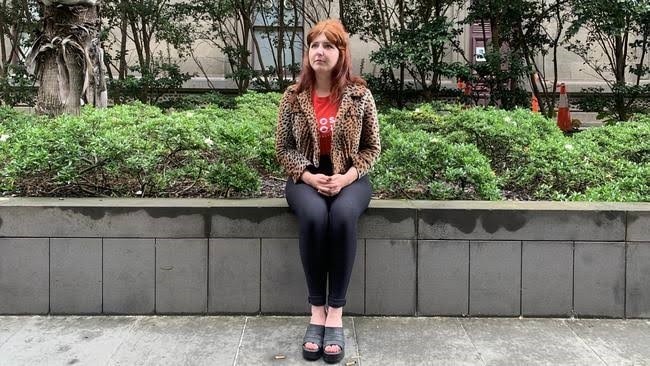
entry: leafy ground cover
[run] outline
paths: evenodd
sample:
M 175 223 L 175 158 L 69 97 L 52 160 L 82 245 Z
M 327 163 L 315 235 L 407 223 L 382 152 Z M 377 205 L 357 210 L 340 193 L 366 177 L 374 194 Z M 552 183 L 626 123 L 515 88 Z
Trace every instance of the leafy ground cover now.
M 283 195 L 284 178 L 274 156 L 274 133 L 280 94 L 247 93 L 232 102 L 200 105 L 183 109 L 168 110 L 137 103 L 106 109 L 85 108 L 79 116 L 62 116 L 51 119 L 23 114 L 10 109 L 0 109 L 0 192 L 5 195 L 30 196 L 199 197 L 279 197 Z M 458 106 L 423 104 L 409 110 L 388 110 L 380 114 L 382 154 L 371 175 L 377 198 L 492 200 L 512 199 L 522 200 L 650 201 L 650 115 L 637 115 L 630 122 L 590 129 L 570 136 L 563 135 L 552 121 L 526 110 L 464 109 Z

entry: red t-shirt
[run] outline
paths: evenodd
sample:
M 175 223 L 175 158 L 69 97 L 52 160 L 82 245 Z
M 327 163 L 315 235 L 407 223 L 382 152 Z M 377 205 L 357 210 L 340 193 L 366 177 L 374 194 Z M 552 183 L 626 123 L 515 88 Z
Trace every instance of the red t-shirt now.
M 318 132 L 319 132 L 319 137 L 320 155 L 329 155 L 331 150 L 332 133 L 336 120 L 336 115 L 338 111 L 338 104 L 332 101 L 329 96 L 325 97 L 319 97 L 314 93 L 312 93 L 312 102 L 315 114 Z

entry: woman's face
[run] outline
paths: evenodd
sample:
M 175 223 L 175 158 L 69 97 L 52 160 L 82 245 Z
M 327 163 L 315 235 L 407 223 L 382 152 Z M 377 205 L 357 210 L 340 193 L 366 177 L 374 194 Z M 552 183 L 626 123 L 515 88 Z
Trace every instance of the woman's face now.
M 338 62 L 340 50 L 327 39 L 325 35 L 321 33 L 313 40 L 309 46 L 309 59 L 310 65 L 316 74 L 330 74 Z

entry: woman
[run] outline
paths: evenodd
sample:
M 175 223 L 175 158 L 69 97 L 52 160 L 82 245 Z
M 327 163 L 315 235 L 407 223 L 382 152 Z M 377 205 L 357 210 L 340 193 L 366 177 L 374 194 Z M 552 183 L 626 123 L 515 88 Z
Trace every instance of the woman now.
M 308 47 L 303 58 L 303 67 L 297 84 L 288 88 L 281 101 L 276 140 L 276 156 L 289 177 L 285 190 L 287 202 L 300 221 L 299 247 L 309 293 L 308 300 L 311 305 L 311 318 L 303 342 L 303 357 L 314 361 L 322 356 L 327 363 L 338 363 L 344 356 L 344 334 L 342 324 L 342 311 L 346 301 L 346 293 L 356 253 L 356 235 L 358 218 L 368 206 L 372 193 L 367 174 L 380 153 L 379 133 L 375 102 L 363 79 L 351 75 L 351 58 L 348 35 L 338 20 L 324 20 L 315 25 L 307 35 L 306 43 Z

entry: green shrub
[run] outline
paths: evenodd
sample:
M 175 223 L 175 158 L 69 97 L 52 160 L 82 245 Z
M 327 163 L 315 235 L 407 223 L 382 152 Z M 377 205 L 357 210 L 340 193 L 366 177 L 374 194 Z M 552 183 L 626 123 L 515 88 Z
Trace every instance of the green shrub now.
M 646 165 L 629 167 L 625 172 L 624 176 L 618 178 L 597 186 L 587 188 L 584 193 L 575 193 L 569 197 L 571 200 L 582 201 L 610 201 L 633 202 L 650 202 L 650 165 Z
M 650 98 L 647 97 L 650 93 L 650 84 L 640 85 L 615 85 L 612 90 L 605 91 L 603 87 L 581 89 L 583 96 L 578 99 L 578 104 L 581 110 L 589 112 L 598 112 L 598 119 L 604 119 L 606 123 L 615 123 L 622 117 L 629 118 L 632 113 L 646 113 L 650 112 Z M 616 102 L 617 95 L 625 101 L 625 109 L 620 111 L 617 107 Z M 620 115 L 624 112 L 624 116 Z
M 569 137 L 562 134 L 552 121 L 527 110 L 508 111 L 476 108 L 466 110 L 451 106 L 442 111 L 429 105 L 422 105 L 413 110 L 391 110 L 381 117 L 381 125 L 390 125 L 411 139 L 410 144 L 421 140 L 410 134 L 426 132 L 450 143 L 474 145 L 498 175 L 503 198 L 553 200 L 581 199 L 586 191 L 591 191 L 602 185 L 617 185 L 618 180 L 632 183 L 639 174 L 633 174 L 641 163 L 649 161 L 650 131 L 647 127 L 649 118 L 639 115 L 635 122 L 594 129 Z M 409 171 L 412 178 L 404 177 L 405 171 L 392 171 L 396 181 L 401 181 L 397 186 L 412 187 L 420 184 L 415 182 L 424 179 L 414 168 Z M 413 154 L 413 161 L 431 161 L 432 157 Z M 408 161 L 407 155 L 393 162 L 399 164 L 418 164 Z M 427 174 L 426 167 L 417 167 L 423 174 Z M 441 177 L 437 177 L 432 182 L 440 182 Z M 388 189 L 396 195 L 394 186 Z M 411 154 L 407 143 L 404 148 Z M 647 196 L 643 200 L 650 200 Z
M 11 107 L 4 106 L 0 106 L 0 128 L 3 128 L 7 130 L 13 130 L 26 123 L 38 123 L 45 119 L 44 117 L 40 117 L 20 112 L 15 109 Z
M 228 109 L 234 109 L 236 105 L 235 98 L 234 96 L 226 95 L 218 93 L 207 93 L 204 94 L 172 96 L 158 102 L 156 105 L 165 110 L 173 109 L 176 110 L 192 110 L 208 106 L 218 107 Z
M 152 61 L 148 67 L 144 68 L 138 65 L 129 67 L 129 70 L 140 75 L 130 74 L 123 79 L 109 79 L 108 82 L 109 95 L 116 104 L 122 104 L 138 100 L 144 103 L 157 103 L 162 100 L 163 95 L 175 93 L 181 88 L 183 83 L 191 79 L 192 75 L 187 73 L 182 73 L 179 65 L 174 63 L 165 61 L 162 56 L 156 56 Z
M 135 103 L 107 109 L 84 108 L 80 116 L 63 116 L 40 123 L 27 123 L 11 128 L 11 140 L 3 146 L 0 170 L 3 178 L 0 189 L 24 195 L 34 195 L 178 196 L 184 195 L 240 197 L 254 195 L 259 191 L 261 175 L 280 170 L 269 162 L 269 140 L 272 141 L 275 107 L 265 109 L 238 108 L 232 110 L 210 107 L 196 110 L 164 113 L 158 108 Z M 265 115 L 265 120 L 253 117 Z
M 23 104 L 33 106 L 36 98 L 37 89 L 34 85 L 36 80 L 35 76 L 31 74 L 23 63 L 17 64 L 15 65 L 10 63 L 4 71 L 4 76 L 0 73 L 0 105 L 6 105 L 13 106 Z
M 573 200 L 604 201 L 650 201 L 650 116 L 644 115 L 637 115 L 631 121 L 588 130 L 574 137 L 577 143 L 586 145 L 583 149 L 589 157 L 600 170 L 600 174 L 584 192 L 577 191 L 571 194 L 569 198 Z
M 275 154 L 275 130 L 277 123 L 278 113 L 278 109 L 282 95 L 278 93 L 259 93 L 249 92 L 236 99 L 237 105 L 235 118 L 239 119 L 239 123 L 255 127 L 258 138 L 249 146 L 253 149 L 255 155 L 259 157 L 260 169 L 266 173 L 279 176 L 281 174 L 281 170 L 277 162 Z
M 650 116 L 646 115 L 638 115 L 629 122 L 626 122 L 610 125 L 603 126 L 602 128 L 592 128 L 581 133 L 575 136 L 575 140 L 586 141 L 593 141 L 597 146 L 598 152 L 616 159 L 623 159 L 638 163 L 650 162 Z
M 387 123 L 392 125 L 404 132 L 420 131 L 431 132 L 437 132 L 442 128 L 443 118 L 442 114 L 429 105 L 422 105 L 414 110 L 398 109 L 391 109 L 386 113 L 380 116 L 382 125 Z
M 192 110 L 172 109 L 165 112 L 158 108 L 138 103 L 117 106 L 109 109 L 84 108 L 80 116 L 39 117 L 0 107 L 0 191 L 26 196 L 259 197 L 263 179 L 282 177 L 275 155 L 275 130 L 280 93 L 248 93 L 232 99 L 230 106 L 201 105 Z M 637 115 L 629 122 L 595 128 L 570 136 L 563 135 L 551 121 L 525 110 L 507 112 L 491 109 L 462 109 L 458 106 L 423 104 L 411 110 L 391 110 L 379 115 L 382 144 L 382 154 L 371 175 L 376 195 L 385 198 L 438 199 L 482 199 L 650 201 L 650 115 Z
M 636 194 L 622 195 L 617 199 L 611 196 L 620 188 L 631 187 L 635 184 L 647 184 L 650 179 L 642 180 L 650 162 L 650 123 L 639 121 L 591 129 L 568 138 L 539 140 L 530 145 L 525 158 L 518 167 L 514 168 L 507 184 L 508 188 L 523 194 L 523 198 L 530 198 L 540 200 L 589 199 L 594 200 L 598 197 L 605 197 L 609 200 L 625 200 L 634 197 L 644 201 L 650 201 L 650 195 L 644 195 L 645 187 L 635 187 Z
M 476 146 L 482 154 L 488 158 L 493 169 L 497 172 L 502 173 L 511 167 L 516 166 L 525 154 L 528 146 L 537 139 L 560 139 L 564 136 L 555 126 L 553 122 L 538 114 L 525 110 L 519 109 L 512 111 L 499 110 L 492 108 L 484 109 L 480 108 L 464 109 L 457 107 L 451 106 L 445 111 L 436 110 L 430 105 L 421 105 L 413 111 L 399 110 L 391 110 L 384 118 L 385 122 L 395 124 L 401 131 L 412 131 L 421 130 L 431 132 L 445 137 L 451 142 L 472 144 Z
M 374 186 L 387 197 L 404 197 L 412 199 L 499 199 L 496 178 L 490 168 L 487 159 L 473 146 L 465 144 L 453 144 L 443 138 L 435 136 L 423 131 L 402 132 L 395 126 L 389 123 L 381 124 L 381 133 L 383 152 L 372 174 Z
M 484 110 L 480 108 L 473 108 L 446 115 L 437 132 L 446 136 L 452 141 L 473 144 L 488 158 L 493 169 L 500 174 L 507 173 L 508 169 L 519 164 L 526 152 L 529 145 L 540 139 L 559 139 L 563 136 L 553 123 L 541 115 L 525 110 L 504 111 L 491 108 Z
M 583 148 L 586 145 L 576 145 L 563 138 L 548 140 L 536 140 L 531 143 L 527 152 L 525 160 L 511 170 L 508 181 L 504 184 L 506 189 L 519 192 L 517 198 L 524 199 L 547 200 L 563 200 L 572 192 L 582 192 L 597 178 L 593 177 L 599 173 L 598 169 L 594 169 Z
M 230 196 L 230 191 L 247 194 L 255 193 L 259 190 L 260 184 L 260 180 L 257 172 L 253 170 L 242 161 L 231 161 L 227 164 L 222 161 L 216 164 L 212 164 L 209 168 L 207 179 L 209 183 L 213 184 L 225 191 L 226 196 Z

